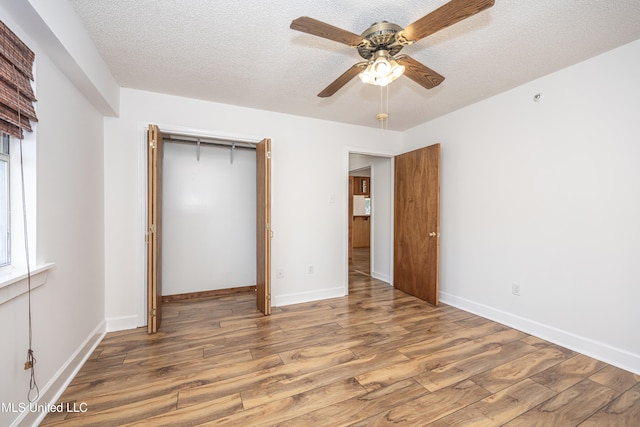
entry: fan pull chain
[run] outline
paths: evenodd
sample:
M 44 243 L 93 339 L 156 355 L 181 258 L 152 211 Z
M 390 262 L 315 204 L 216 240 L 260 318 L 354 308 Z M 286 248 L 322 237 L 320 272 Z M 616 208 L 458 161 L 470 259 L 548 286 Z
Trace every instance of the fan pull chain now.
M 385 130 L 388 130 L 389 111 L 389 85 L 386 85 L 386 112 L 387 116 L 385 122 Z
M 380 86 L 380 110 L 382 114 L 384 114 L 383 103 L 383 86 Z M 385 131 L 384 130 L 384 116 L 381 116 L 380 123 L 381 121 L 381 130 Z
M 381 112 L 376 115 L 376 119 L 378 119 L 381 123 L 381 130 L 384 131 L 388 129 L 388 118 L 389 116 L 388 111 L 388 107 L 389 89 L 387 84 L 386 87 L 386 112 L 384 106 L 384 101 L 383 86 L 380 86 L 380 108 Z

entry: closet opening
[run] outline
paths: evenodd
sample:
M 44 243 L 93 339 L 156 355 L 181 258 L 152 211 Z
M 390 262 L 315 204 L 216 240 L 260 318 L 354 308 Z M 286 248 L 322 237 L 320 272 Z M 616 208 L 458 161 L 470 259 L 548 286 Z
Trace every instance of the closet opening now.
M 234 142 L 192 137 L 173 133 L 164 133 L 163 210 L 163 302 L 219 295 L 225 293 L 255 290 L 256 264 L 255 260 L 256 248 L 256 171 L 255 144 L 247 142 Z
M 154 333 L 160 325 L 162 302 L 208 297 L 243 291 L 256 291 L 258 308 L 265 314 L 270 314 L 270 290 L 266 288 L 270 274 L 270 236 L 267 232 L 270 220 L 269 168 L 264 165 L 270 162 L 269 140 L 256 141 L 164 131 L 150 125 L 148 175 L 148 260 L 147 289 L 149 332 Z

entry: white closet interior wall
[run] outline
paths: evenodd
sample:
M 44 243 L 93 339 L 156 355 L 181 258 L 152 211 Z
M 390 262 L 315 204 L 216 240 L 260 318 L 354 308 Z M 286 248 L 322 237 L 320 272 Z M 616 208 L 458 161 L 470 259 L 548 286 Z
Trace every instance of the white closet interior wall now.
M 165 143 L 163 182 L 163 296 L 255 285 L 256 275 L 256 215 L 255 150 L 235 148 L 231 164 L 231 147 L 201 144 L 198 161 L 196 144 Z

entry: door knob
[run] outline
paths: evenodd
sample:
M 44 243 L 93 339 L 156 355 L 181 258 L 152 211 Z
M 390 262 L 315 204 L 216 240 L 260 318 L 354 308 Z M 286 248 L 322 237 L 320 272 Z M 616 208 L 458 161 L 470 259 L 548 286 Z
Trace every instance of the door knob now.
M 436 232 L 430 232 L 429 235 L 429 237 L 436 237 Z

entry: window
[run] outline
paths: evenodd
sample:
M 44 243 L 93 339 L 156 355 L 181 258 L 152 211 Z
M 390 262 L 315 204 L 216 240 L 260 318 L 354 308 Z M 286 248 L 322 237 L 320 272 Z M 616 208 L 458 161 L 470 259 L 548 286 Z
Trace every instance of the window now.
M 36 190 L 35 170 L 36 138 L 30 122 L 37 122 L 34 105 L 36 100 L 32 85 L 35 54 L 0 20 L 0 305 L 29 291 L 45 283 L 47 271 L 52 267 L 54 263 L 46 263 L 31 267 L 30 262 L 35 259 L 35 226 L 36 222 L 35 209 Z M 26 224 L 30 224 L 29 233 L 21 232 L 27 229 Z M 10 157 L 10 150 L 19 156 Z M 23 160 L 28 167 L 22 168 Z M 28 207 L 23 212 L 22 206 Z M 25 238 L 29 239 L 27 244 Z
M 10 176 L 10 169 L 9 154 L 10 146 L 9 135 L 2 133 L 0 136 L 0 267 L 10 264 L 11 260 L 10 255 L 10 225 L 10 184 L 9 180 Z

